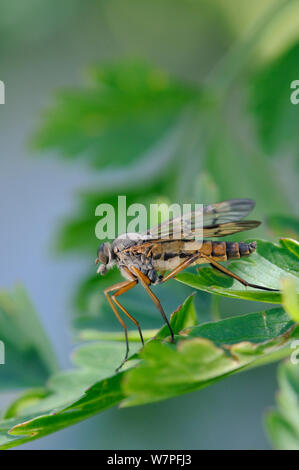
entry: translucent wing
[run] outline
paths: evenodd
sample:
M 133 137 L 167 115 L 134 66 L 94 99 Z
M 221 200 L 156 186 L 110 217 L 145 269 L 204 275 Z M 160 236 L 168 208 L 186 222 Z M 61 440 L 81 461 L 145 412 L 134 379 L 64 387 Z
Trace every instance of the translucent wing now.
M 199 209 L 185 215 L 174 218 L 148 230 L 143 236 L 143 240 L 176 239 L 190 239 L 223 236 L 254 228 L 258 226 L 261 222 L 253 221 L 246 221 L 238 222 L 250 213 L 255 205 L 255 201 L 248 199 L 234 199 L 209 205 L 201 205 Z
M 248 215 L 252 211 L 255 206 L 255 202 L 250 199 L 232 199 L 225 201 L 209 205 L 205 205 L 203 210 L 204 214 L 203 218 L 204 220 L 204 227 L 238 221 L 242 219 Z
M 261 222 L 257 221 L 247 220 L 245 221 L 241 221 L 229 223 L 220 224 L 209 227 L 203 229 L 203 236 L 206 238 L 227 236 L 239 232 L 249 230 L 255 228 L 259 226 Z

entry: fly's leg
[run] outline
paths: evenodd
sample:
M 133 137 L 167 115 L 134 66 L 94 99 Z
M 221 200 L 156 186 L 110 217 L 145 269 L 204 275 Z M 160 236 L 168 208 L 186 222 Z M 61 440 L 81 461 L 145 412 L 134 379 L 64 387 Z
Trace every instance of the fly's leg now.
M 232 278 L 236 279 L 238 281 L 243 285 L 247 287 L 250 287 L 262 290 L 275 292 L 279 292 L 279 290 L 265 287 L 250 283 L 240 277 L 226 268 L 216 261 L 209 257 L 204 255 L 202 255 L 213 268 Z
M 155 304 L 162 316 L 169 329 L 171 337 L 171 342 L 174 343 L 174 334 L 170 324 L 162 306 L 159 300 L 149 287 L 151 283 L 151 282 L 147 276 L 146 276 L 140 271 L 136 267 L 132 266 L 131 269 L 146 291 Z
M 111 298 L 115 303 L 123 312 L 137 327 L 140 337 L 142 344 L 143 345 L 144 345 L 144 341 L 140 325 L 138 321 L 122 306 L 116 297 L 121 295 L 126 292 L 137 284 L 138 280 L 133 280 L 135 281 L 130 281 L 127 285 L 121 288 L 111 296 Z
M 111 297 L 109 295 L 110 292 L 117 291 L 115 294 L 120 295 L 133 287 L 137 284 L 137 280 L 133 280 L 131 281 L 127 281 L 121 282 L 110 287 L 104 290 L 104 293 L 112 309 L 118 320 L 123 328 L 125 336 L 126 348 L 125 358 L 121 364 L 116 370 L 117 372 L 126 361 L 128 357 L 129 351 L 129 345 L 128 338 L 127 327 L 125 323 L 121 317 L 114 303 L 116 299 L 112 299 L 115 295 Z M 124 308 L 121 309 L 127 314 Z M 128 314 L 129 318 L 132 317 Z M 116 302 L 120 305 L 118 301 Z
M 265 287 L 250 283 L 243 279 L 226 268 L 213 259 L 201 253 L 197 253 L 184 261 L 172 271 L 163 278 L 161 282 L 163 283 L 172 278 L 192 264 L 199 258 L 203 258 L 215 269 L 237 280 L 245 286 L 259 289 L 267 291 L 279 292 L 279 290 Z
M 191 265 L 199 258 L 203 255 L 199 254 L 201 253 L 198 253 L 190 255 L 190 257 L 185 259 L 181 264 L 167 274 L 161 281 L 161 283 L 163 283 L 174 277 L 182 271 Z

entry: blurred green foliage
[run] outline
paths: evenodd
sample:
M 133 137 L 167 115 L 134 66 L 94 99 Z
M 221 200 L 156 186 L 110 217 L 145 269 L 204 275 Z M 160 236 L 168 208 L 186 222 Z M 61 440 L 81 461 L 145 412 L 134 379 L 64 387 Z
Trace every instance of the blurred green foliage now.
M 54 353 L 47 337 L 44 332 L 37 315 L 24 289 L 20 286 L 16 286 L 10 293 L 3 290 L 0 293 L 0 324 L 1 340 L 5 346 L 4 350 L 5 354 L 5 367 L 1 367 L 1 372 L 0 391 L 43 385 L 50 375 L 57 370 L 58 367 Z
M 293 348 L 294 364 L 290 361 L 280 365 L 278 373 L 279 391 L 276 398 L 277 404 L 277 410 L 269 411 L 266 417 L 266 427 L 271 441 L 276 449 L 285 450 L 299 450 L 299 384 L 298 349 L 299 341 L 294 341 L 295 348 Z
M 160 71 L 137 63 L 133 64 L 126 63 L 97 68 L 90 71 L 92 82 L 88 89 L 60 94 L 57 105 L 49 112 L 44 125 L 36 138 L 35 144 L 39 149 L 46 150 L 57 149 L 60 156 L 65 156 L 71 158 L 83 158 L 86 163 L 101 170 L 108 166 L 112 167 L 125 166 L 133 163 L 163 138 L 164 134 L 174 126 L 183 108 L 196 99 L 198 91 L 194 88 L 176 82 Z
M 290 103 L 290 85 L 299 75 L 299 65 L 298 61 L 299 53 L 299 43 L 296 43 L 282 55 L 266 66 L 261 67 L 251 84 L 251 97 L 252 111 L 256 117 L 256 123 L 261 141 L 267 154 L 273 157 L 277 154 L 291 155 L 296 158 L 297 170 L 298 171 L 299 156 L 298 151 L 298 108 Z

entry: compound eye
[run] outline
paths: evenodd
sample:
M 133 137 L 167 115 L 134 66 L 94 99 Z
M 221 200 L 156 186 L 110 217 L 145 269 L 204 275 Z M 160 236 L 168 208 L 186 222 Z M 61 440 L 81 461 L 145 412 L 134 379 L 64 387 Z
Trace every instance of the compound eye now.
M 106 264 L 107 260 L 107 257 L 106 256 L 101 249 L 101 246 L 98 250 L 97 254 L 99 262 L 105 264 Z
M 107 264 L 109 261 L 109 252 L 105 243 L 103 244 L 101 244 L 98 249 L 97 254 L 99 262 L 104 263 L 102 264 Z

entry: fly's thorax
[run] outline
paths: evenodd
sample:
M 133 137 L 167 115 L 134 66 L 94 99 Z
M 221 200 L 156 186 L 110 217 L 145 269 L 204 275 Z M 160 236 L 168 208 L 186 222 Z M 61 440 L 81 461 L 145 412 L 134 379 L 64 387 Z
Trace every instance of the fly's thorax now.
M 137 233 L 126 233 L 119 236 L 113 241 L 112 246 L 112 250 L 114 254 L 116 254 L 123 251 L 128 249 L 135 245 L 141 245 L 144 241 L 144 237 L 141 235 Z
M 123 274 L 123 268 L 126 267 L 130 270 L 130 268 L 135 267 L 145 275 L 146 275 L 153 284 L 157 283 L 159 280 L 159 276 L 156 271 L 153 265 L 151 257 L 148 257 L 144 254 L 138 253 L 134 253 L 129 250 L 118 251 L 117 255 L 117 263 L 120 270 Z

